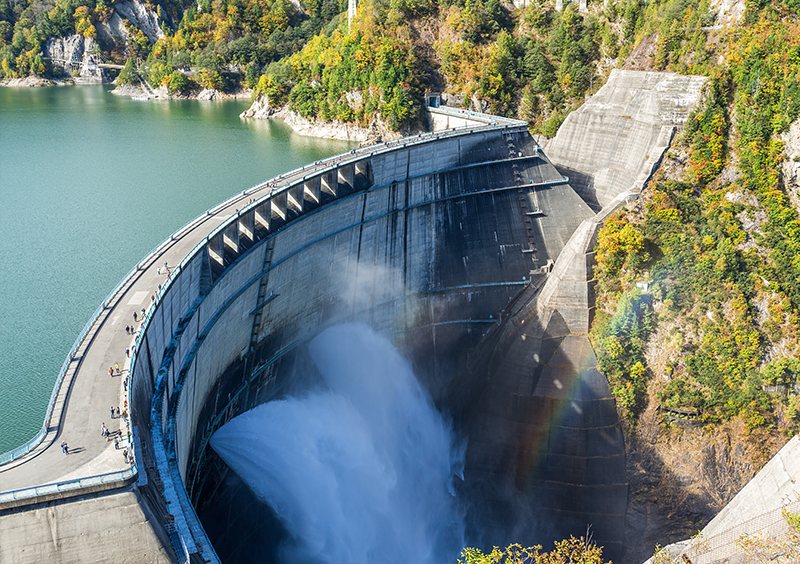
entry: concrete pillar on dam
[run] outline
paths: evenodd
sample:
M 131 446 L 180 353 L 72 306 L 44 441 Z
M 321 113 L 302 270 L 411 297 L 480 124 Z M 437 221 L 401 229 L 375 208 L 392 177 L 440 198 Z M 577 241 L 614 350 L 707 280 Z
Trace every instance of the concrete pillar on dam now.
M 218 235 L 210 240 L 207 247 L 208 255 L 210 259 L 219 265 L 224 265 L 224 241 L 222 236 Z
M 255 241 L 255 211 L 251 211 L 239 217 L 238 227 L 240 244 L 245 250 L 251 246 Z
M 226 258 L 230 258 L 231 263 L 240 252 L 239 243 L 239 237 L 238 222 L 234 222 L 223 231 L 222 237 L 224 245 L 224 250 L 226 254 Z
M 291 188 L 286 192 L 287 196 L 287 209 L 297 212 L 298 214 L 304 211 L 304 184 L 299 184 Z
M 334 170 L 325 173 L 320 176 L 321 187 L 321 191 L 325 192 L 334 197 L 338 196 L 338 170 Z
M 320 189 L 321 181 L 320 177 L 314 177 L 303 182 L 303 196 L 305 200 L 313 204 L 320 204 Z
M 337 168 L 337 181 L 339 185 L 345 185 L 351 190 L 355 188 L 355 174 L 356 176 L 355 164 L 348 165 L 344 165 Z
M 253 216 L 254 220 L 253 227 L 254 225 L 254 232 L 259 233 L 261 236 L 270 230 L 271 210 L 271 203 L 269 200 L 263 203 L 262 203 L 255 207 Z
M 275 195 L 270 199 L 271 207 L 271 217 L 285 221 L 287 217 L 288 200 L 286 192 L 282 192 Z

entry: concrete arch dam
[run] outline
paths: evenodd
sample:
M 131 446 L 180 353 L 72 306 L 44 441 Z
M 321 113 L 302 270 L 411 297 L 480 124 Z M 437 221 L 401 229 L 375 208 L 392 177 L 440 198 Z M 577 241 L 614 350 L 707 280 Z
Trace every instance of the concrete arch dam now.
M 287 174 L 275 189 L 259 187 L 259 197 L 237 209 L 195 247 L 172 274 L 147 316 L 131 366 L 131 411 L 136 451 L 136 482 L 121 485 L 134 493 L 162 549 L 155 557 L 194 562 L 247 561 L 270 552 L 283 533 L 273 513 L 259 502 L 208 445 L 211 435 L 227 421 L 257 405 L 307 390 L 320 382 L 306 350 L 310 340 L 326 328 L 350 321 L 364 322 L 391 339 L 409 361 L 435 403 L 467 441 L 463 482 L 457 484 L 458 497 L 464 501 L 467 542 L 487 548 L 512 542 L 529 545 L 586 533 L 587 524 L 608 557 L 618 560 L 623 552 L 627 495 L 624 443 L 613 400 L 587 337 L 593 306 L 591 264 L 597 228 L 609 212 L 634 197 L 643 184 L 672 138 L 673 122 L 655 122 L 646 157 L 627 167 L 636 182 L 624 186 L 599 212 L 588 181 L 579 195 L 531 137 L 523 123 L 440 108 L 432 111 L 433 122 L 462 127 L 361 150 Z M 97 498 L 98 510 L 112 510 L 114 494 Z M 633 96 L 665 99 L 650 86 Z M 6 523 L 26 512 L 18 507 Z M 589 178 L 593 170 L 584 166 L 581 178 Z
M 162 512 L 175 515 L 179 505 L 187 522 L 182 537 L 192 535 L 198 553 L 206 554 L 190 506 L 197 508 L 213 544 L 225 560 L 239 561 L 256 548 L 248 539 L 257 539 L 271 517 L 255 506 L 246 489 L 226 486 L 227 468 L 206 444 L 219 425 L 256 405 L 309 386 L 302 375 L 312 373 L 303 346 L 324 328 L 346 321 L 363 321 L 390 337 L 411 361 L 436 403 L 454 418 L 470 442 L 461 493 L 477 509 L 468 516 L 469 534 L 482 542 L 538 542 L 543 536 L 585 533 L 587 523 L 592 523 L 597 541 L 620 552 L 627 492 L 624 482 L 624 448 L 613 401 L 585 342 L 571 342 L 565 316 L 554 312 L 546 327 L 525 309 L 538 294 L 572 233 L 593 214 L 522 127 L 489 127 L 349 161 L 247 207 L 181 269 L 154 310 L 139 347 L 134 372 L 133 405 L 154 407 L 135 411 L 139 428 L 151 427 L 152 439 L 144 442 L 143 459 L 157 462 L 146 474 L 167 496 Z M 546 369 L 569 388 L 563 393 L 533 394 Z M 522 334 L 507 327 L 528 322 Z M 515 343 L 525 338 L 522 351 Z

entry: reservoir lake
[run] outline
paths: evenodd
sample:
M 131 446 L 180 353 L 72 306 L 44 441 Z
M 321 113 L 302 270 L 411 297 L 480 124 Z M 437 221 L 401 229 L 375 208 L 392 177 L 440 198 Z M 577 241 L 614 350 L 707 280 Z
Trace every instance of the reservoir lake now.
M 274 176 L 319 159 L 350 150 L 356 144 L 298 136 L 281 121 L 242 119 L 237 116 L 249 106 L 249 100 L 211 101 L 184 100 L 140 101 L 110 95 L 111 85 L 34 88 L 0 88 L 0 454 L 31 439 L 40 429 L 53 386 L 64 359 L 87 321 L 106 296 L 141 258 L 184 224 L 229 197 Z

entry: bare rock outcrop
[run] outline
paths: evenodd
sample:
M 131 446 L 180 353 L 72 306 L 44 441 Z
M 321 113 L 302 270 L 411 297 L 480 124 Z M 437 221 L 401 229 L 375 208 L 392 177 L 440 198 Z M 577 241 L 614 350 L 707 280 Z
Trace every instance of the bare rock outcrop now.
M 142 88 L 138 86 L 134 86 L 126 84 L 119 84 L 115 89 L 110 92 L 111 94 L 122 97 L 141 98 L 149 98 L 146 92 Z
M 73 76 L 76 82 L 85 83 L 100 83 L 104 80 L 102 70 L 98 65 L 102 63 L 97 42 L 93 39 L 76 34 L 68 36 L 48 39 L 42 51 L 44 56 L 50 58 L 54 66 L 61 66 L 64 70 L 65 74 Z
M 161 29 L 162 21 L 154 11 L 148 9 L 143 3 L 133 0 L 124 0 L 114 5 L 115 13 L 109 22 L 113 22 L 114 16 L 126 18 L 132 24 L 143 32 L 152 44 L 164 35 Z M 113 23 L 112 27 L 118 27 L 122 24 Z
M 364 143 L 371 139 L 371 129 L 364 128 L 340 122 L 330 122 L 314 121 L 304 118 L 295 112 L 289 112 L 285 119 L 286 123 L 297 133 L 305 136 L 318 137 Z
M 744 13 L 746 7 L 745 0 L 711 0 L 709 6 L 712 10 L 716 10 L 717 14 L 717 18 L 714 27 L 723 28 L 736 27 Z
M 785 158 L 782 164 L 781 171 L 782 180 L 791 201 L 795 208 L 800 212 L 800 119 L 792 123 L 788 131 L 781 135 L 781 139 L 784 143 L 784 150 Z
M 271 105 L 267 96 L 263 95 L 259 95 L 252 103 L 250 108 L 249 108 L 240 114 L 240 118 L 268 119 L 273 117 L 280 118 L 285 118 L 288 114 L 287 108 L 278 108 Z
M 30 87 L 51 86 L 56 83 L 54 81 L 33 75 L 19 78 L 4 79 L 0 82 L 0 86 L 9 87 Z
M 365 128 L 348 123 L 336 122 L 327 122 L 316 120 L 309 120 L 290 110 L 286 106 L 276 107 L 270 105 L 268 97 L 261 95 L 256 98 L 249 109 L 241 113 L 239 117 L 260 119 L 281 118 L 299 135 L 357 142 L 363 145 L 367 145 L 400 138 L 406 135 L 418 133 L 418 131 L 404 130 L 399 132 L 390 130 L 385 123 L 376 117 L 372 121 L 369 127 Z

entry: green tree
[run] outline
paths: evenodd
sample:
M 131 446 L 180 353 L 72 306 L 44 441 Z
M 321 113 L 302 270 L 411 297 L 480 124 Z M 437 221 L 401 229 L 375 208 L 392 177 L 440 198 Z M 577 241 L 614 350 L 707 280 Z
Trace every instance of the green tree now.
M 124 84 L 136 86 L 140 84 L 140 80 L 133 59 L 129 58 L 120 72 L 116 81 L 120 84 Z
M 605 562 L 602 557 L 602 547 L 598 547 L 594 542 L 583 537 L 577 538 L 572 536 L 568 539 L 555 542 L 555 549 L 549 552 L 542 552 L 541 545 L 525 548 L 518 544 L 512 544 L 503 550 L 495 546 L 492 551 L 487 554 L 476 548 L 469 547 L 462 550 L 461 556 L 458 560 L 458 564 L 611 564 Z

